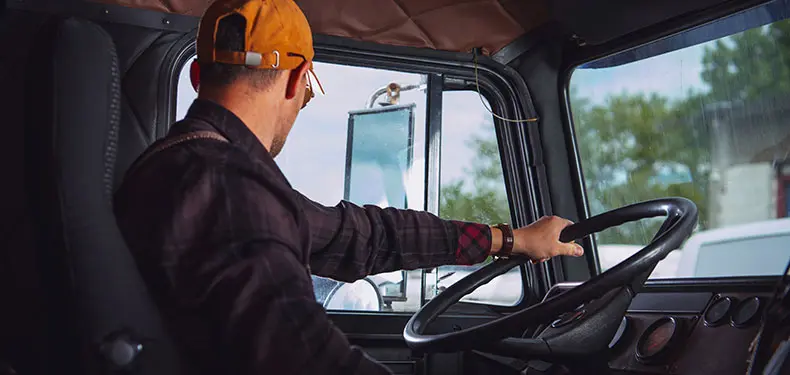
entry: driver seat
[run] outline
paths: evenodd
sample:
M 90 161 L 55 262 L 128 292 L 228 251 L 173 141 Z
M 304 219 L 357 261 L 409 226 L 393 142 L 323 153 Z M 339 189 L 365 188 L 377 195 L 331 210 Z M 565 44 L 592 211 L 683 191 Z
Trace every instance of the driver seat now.
M 48 373 L 170 375 L 178 374 L 180 367 L 177 353 L 118 228 L 113 214 L 112 201 L 121 108 L 120 76 L 114 42 L 102 27 L 90 21 L 74 18 L 55 18 L 46 24 L 36 36 L 27 71 L 25 122 L 25 178 L 29 208 L 33 219 L 37 265 L 46 299 L 46 353 Z

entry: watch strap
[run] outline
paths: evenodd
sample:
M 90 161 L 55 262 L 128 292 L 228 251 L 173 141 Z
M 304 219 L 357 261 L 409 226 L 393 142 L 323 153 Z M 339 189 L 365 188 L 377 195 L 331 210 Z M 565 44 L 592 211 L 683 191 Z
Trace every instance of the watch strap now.
M 507 258 L 511 255 L 514 245 L 514 237 L 513 232 L 511 228 L 508 224 L 503 223 L 493 226 L 500 230 L 502 234 L 502 244 L 501 248 L 497 254 L 496 253 L 497 257 Z

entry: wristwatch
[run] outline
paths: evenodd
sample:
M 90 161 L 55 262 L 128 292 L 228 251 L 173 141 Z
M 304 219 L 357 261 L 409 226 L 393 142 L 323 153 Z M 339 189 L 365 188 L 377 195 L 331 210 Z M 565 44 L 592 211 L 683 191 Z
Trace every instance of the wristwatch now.
M 510 226 L 506 223 L 502 223 L 493 226 L 501 231 L 502 235 L 502 246 L 496 256 L 500 258 L 508 258 L 511 254 L 513 249 L 514 243 L 514 239 L 513 232 Z

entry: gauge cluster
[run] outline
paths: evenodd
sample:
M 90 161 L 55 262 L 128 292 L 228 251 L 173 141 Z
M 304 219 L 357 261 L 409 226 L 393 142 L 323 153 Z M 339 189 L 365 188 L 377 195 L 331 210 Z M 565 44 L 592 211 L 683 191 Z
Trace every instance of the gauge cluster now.
M 760 326 L 762 316 L 773 286 L 772 279 L 761 284 L 748 279 L 741 284 L 730 284 L 718 283 L 703 287 L 696 285 L 689 287 L 672 285 L 665 287 L 644 290 L 635 296 L 609 345 L 609 367 L 617 374 L 657 375 L 662 374 L 745 374 L 748 366 L 749 348 Z M 560 326 L 588 318 L 576 311 L 562 315 L 553 323 Z M 573 288 L 574 283 L 557 284 L 548 294 L 548 298 Z
M 758 296 L 750 296 L 739 301 L 732 297 L 724 296 L 718 296 L 711 304 L 705 312 L 703 316 L 703 321 L 706 326 L 711 328 L 720 326 L 724 324 L 728 324 L 736 328 L 746 328 L 753 325 L 759 320 L 762 309 L 762 299 Z

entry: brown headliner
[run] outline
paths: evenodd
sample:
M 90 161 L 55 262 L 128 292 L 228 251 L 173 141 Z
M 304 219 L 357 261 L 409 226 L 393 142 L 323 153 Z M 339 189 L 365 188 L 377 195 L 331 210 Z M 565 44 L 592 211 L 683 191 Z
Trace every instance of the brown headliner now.
M 483 47 L 486 52 L 493 53 L 541 23 L 547 18 L 548 12 L 544 0 L 297 0 L 309 20 L 314 33 L 345 37 L 384 44 L 466 52 L 475 47 Z M 210 1 L 206 0 L 92 0 L 100 2 L 194 16 L 200 16 Z

